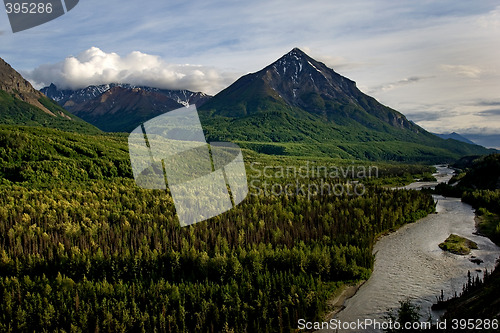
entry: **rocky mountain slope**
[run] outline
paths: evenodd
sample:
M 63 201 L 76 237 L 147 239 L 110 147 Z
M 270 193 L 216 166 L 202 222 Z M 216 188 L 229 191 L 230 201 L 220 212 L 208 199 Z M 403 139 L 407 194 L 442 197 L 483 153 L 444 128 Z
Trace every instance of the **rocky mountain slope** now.
M 128 84 L 111 84 L 92 86 L 77 90 L 59 89 L 52 83 L 49 87 L 42 88 L 41 92 L 61 105 L 67 110 L 105 131 L 122 132 L 127 132 L 132 130 L 140 124 L 162 113 L 193 104 L 200 106 L 212 97 L 203 93 L 184 90 L 168 90 L 142 86 L 135 86 Z
M 40 92 L 33 88 L 31 84 L 26 80 L 6 62 L 0 58 L 0 124 L 31 125 L 35 125 L 58 128 L 72 131 L 91 132 L 100 132 L 97 128 L 83 121 L 70 113 L 55 103 Z

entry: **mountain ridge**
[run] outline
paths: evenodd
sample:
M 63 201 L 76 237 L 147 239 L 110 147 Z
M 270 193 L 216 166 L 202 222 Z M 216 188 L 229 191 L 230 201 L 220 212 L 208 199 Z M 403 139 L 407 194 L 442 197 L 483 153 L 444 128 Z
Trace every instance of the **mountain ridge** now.
M 402 127 L 417 132 L 422 129 L 411 123 L 402 114 L 379 103 L 373 98 L 362 93 L 356 86 L 355 82 L 335 72 L 324 64 L 313 59 L 298 48 L 295 48 L 282 57 L 259 71 L 243 76 L 232 85 L 218 94 L 206 104 L 204 108 L 210 108 L 222 95 L 226 98 L 235 93 L 239 94 L 238 87 L 247 86 L 260 83 L 265 85 L 264 90 L 272 91 L 270 95 L 277 99 L 282 99 L 288 106 L 300 108 L 314 114 L 320 115 L 327 120 L 334 121 L 339 117 L 332 112 L 340 104 L 348 105 L 363 110 L 370 108 L 376 117 L 396 127 Z M 349 115 L 366 126 L 372 126 L 364 117 L 365 113 L 357 114 L 351 110 L 339 110 L 345 115 Z M 232 116 L 230 113 L 218 113 L 222 115 Z M 232 86 L 237 88 L 235 92 L 231 91 Z M 234 109 L 238 109 L 238 106 L 230 105 Z
M 137 85 L 133 85 L 125 83 L 114 83 L 99 85 L 91 85 L 81 89 L 59 89 L 53 82 L 48 86 L 39 90 L 48 97 L 57 102 L 64 107 L 66 102 L 70 101 L 75 104 L 84 103 L 98 97 L 115 87 L 119 87 L 130 90 L 139 89 L 149 92 L 153 92 L 162 94 L 174 100 L 178 103 L 187 106 L 193 104 L 200 106 L 206 101 L 212 97 L 202 92 L 195 92 L 188 90 L 176 90 L 162 89 L 153 87 Z M 72 105 L 68 105 L 70 108 Z
M 262 70 L 267 72 L 270 67 L 279 72 L 279 68 L 286 75 L 288 62 L 295 59 L 295 75 L 290 81 L 295 84 L 294 88 L 282 83 L 275 88 L 285 92 L 292 92 L 293 97 L 289 94 L 286 99 L 295 102 L 296 106 L 301 107 L 311 112 L 317 112 L 327 116 L 327 110 L 322 105 L 300 97 L 305 94 L 307 98 L 311 89 L 307 85 L 313 85 L 313 92 L 322 95 L 322 99 L 343 99 L 350 103 L 356 103 L 360 105 L 364 108 L 375 105 L 378 108 L 376 100 L 360 91 L 357 87 L 355 82 L 337 73 L 332 69 L 327 67 L 324 63 L 317 61 L 309 56 L 298 48 L 295 48 L 272 64 Z M 397 114 L 392 119 L 386 118 L 385 120 L 390 122 L 393 126 L 411 129 L 416 129 L 400 112 L 390 109 Z M 311 79 L 304 82 L 298 82 L 298 71 L 307 70 L 304 61 L 313 69 L 320 74 L 314 79 L 311 73 L 308 74 Z M 318 77 L 324 82 L 316 82 Z
M 56 116 L 53 112 L 48 109 L 37 100 L 43 96 L 35 89 L 32 86 L 24 77 L 16 71 L 6 62 L 0 58 L 0 90 L 2 90 L 13 95 L 17 98 L 29 104 L 33 105 L 37 107 L 48 114 L 52 116 Z
M 72 131 L 95 133 L 100 132 L 97 128 L 85 122 L 67 111 L 55 103 L 33 87 L 25 78 L 0 57 L 0 124 L 19 125 L 40 126 L 57 128 Z
M 103 130 L 110 132 L 129 132 L 145 121 L 166 112 L 193 104 L 200 106 L 212 97 L 201 92 L 194 92 L 187 90 L 169 90 L 143 86 L 138 86 L 127 84 L 112 83 L 103 85 L 91 86 L 82 89 L 74 90 L 59 89 L 53 84 L 40 90 L 44 94 L 58 103 L 68 111 Z
M 488 154 L 488 150 L 482 147 L 443 140 L 410 121 L 401 113 L 380 103 L 372 97 L 365 94 L 358 89 L 355 82 L 337 73 L 332 69 L 310 57 L 298 48 L 294 49 L 259 71 L 242 76 L 231 85 L 213 97 L 200 108 L 200 117 L 205 128 L 207 137 L 212 141 L 225 140 L 233 140 L 252 149 L 275 154 L 317 154 L 344 158 L 381 159 L 401 161 L 419 161 L 436 162 L 455 159 L 468 154 Z
M 163 113 L 183 107 L 183 105 L 164 95 L 140 89 L 128 89 L 116 86 L 105 92 L 100 96 L 80 104 L 74 104 L 69 109 L 74 114 L 108 132 L 129 132 L 142 123 Z
M 452 133 L 440 133 L 442 134 L 436 133 L 432 133 L 435 135 L 441 138 L 446 139 L 453 139 L 459 141 L 460 141 L 471 144 L 477 145 L 476 143 L 471 140 L 470 140 L 463 135 L 459 134 L 455 132 L 450 132 Z

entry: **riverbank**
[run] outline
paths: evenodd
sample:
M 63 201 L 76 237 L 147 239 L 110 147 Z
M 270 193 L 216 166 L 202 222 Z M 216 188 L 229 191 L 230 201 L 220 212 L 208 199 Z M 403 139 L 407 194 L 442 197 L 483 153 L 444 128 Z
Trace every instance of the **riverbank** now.
M 334 317 L 334 316 L 345 308 L 344 303 L 349 299 L 355 295 L 360 288 L 367 280 L 362 280 L 355 284 L 345 285 L 339 288 L 334 294 L 333 298 L 329 299 L 327 303 L 329 310 L 325 317 L 325 320 L 328 321 Z
M 500 246 L 500 238 L 499 233 L 496 229 L 500 229 L 499 224 L 500 226 L 500 215 L 498 214 L 492 213 L 484 209 L 483 208 L 482 213 L 483 214 L 479 215 L 479 208 L 476 212 L 475 221 L 477 230 L 477 234 L 490 238 L 494 242 Z

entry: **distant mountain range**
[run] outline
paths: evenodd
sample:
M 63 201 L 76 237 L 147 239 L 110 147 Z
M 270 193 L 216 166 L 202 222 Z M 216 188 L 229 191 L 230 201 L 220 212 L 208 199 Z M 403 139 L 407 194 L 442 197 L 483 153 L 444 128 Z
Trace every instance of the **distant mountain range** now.
M 105 131 L 114 132 L 129 132 L 142 123 L 160 114 L 192 104 L 200 106 L 212 97 L 199 92 L 193 92 L 186 90 L 167 90 L 142 86 L 135 86 L 127 84 L 109 84 L 89 87 L 76 90 L 61 90 L 52 84 L 40 90 L 45 95 L 57 102 L 67 110 L 90 123 Z
M 482 146 L 492 148 L 496 148 L 499 152 L 500 150 L 500 134 L 477 133 L 476 133 L 467 133 L 466 135 L 469 139 L 478 144 Z
M 482 133 L 484 134 L 473 133 L 459 134 L 454 132 L 447 134 L 439 134 L 433 133 L 436 135 L 444 139 L 453 139 L 459 141 L 466 142 L 466 143 L 479 145 L 488 148 L 493 148 L 500 152 L 500 134 L 492 134 Z
M 404 115 L 378 102 L 358 89 L 355 82 L 340 75 L 322 63 L 313 59 L 297 48 L 258 72 L 246 75 L 213 97 L 204 94 L 183 90 L 176 91 L 119 84 L 92 86 L 78 90 L 60 90 L 54 84 L 41 90 L 63 106 L 65 110 L 38 92 L 5 62 L 0 63 L 0 123 L 49 126 L 69 130 L 98 130 L 94 127 L 83 121 L 79 117 L 106 131 L 130 131 L 143 122 L 165 112 L 190 104 L 198 106 L 201 121 L 209 141 L 235 141 L 243 147 L 267 154 L 306 156 L 433 163 L 454 160 L 462 156 L 487 154 L 494 151 L 480 146 L 454 140 L 445 140 L 434 135 L 408 120 Z
M 437 136 L 444 139 L 452 139 L 463 142 L 471 144 L 476 144 L 476 143 L 459 134 L 455 132 L 451 132 L 453 133 L 443 134 L 441 134 L 433 133 Z
M 0 58 L 0 124 L 15 125 L 33 125 L 47 127 L 57 128 L 70 131 L 75 131 L 91 133 L 96 133 L 100 131 L 97 128 L 82 120 L 64 109 L 36 89 L 6 62 Z

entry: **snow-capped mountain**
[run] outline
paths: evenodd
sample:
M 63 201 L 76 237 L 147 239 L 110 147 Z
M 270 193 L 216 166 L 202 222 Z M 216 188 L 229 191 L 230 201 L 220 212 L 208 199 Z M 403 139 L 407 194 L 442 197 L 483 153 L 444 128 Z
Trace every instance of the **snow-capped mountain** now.
M 261 70 L 244 76 L 210 100 L 204 107 L 217 109 L 218 114 L 227 116 L 246 115 L 270 105 L 257 106 L 261 102 L 273 100 L 291 107 L 299 108 L 313 114 L 319 115 L 326 120 L 344 122 L 353 120 L 369 128 L 381 129 L 385 124 L 393 127 L 408 129 L 414 132 L 418 132 L 422 129 L 408 121 L 404 115 L 381 104 L 373 98 L 361 92 L 356 86 L 355 82 L 339 74 L 324 64 L 310 57 L 298 48 L 294 48 L 275 62 Z
M 75 90 L 63 89 L 58 89 L 56 85 L 52 84 L 49 86 L 41 89 L 40 91 L 50 98 L 57 102 L 62 106 L 71 108 L 73 105 L 87 102 L 100 96 L 112 88 L 119 87 L 129 90 L 138 89 L 148 92 L 153 92 L 165 95 L 182 105 L 188 106 L 194 104 L 199 107 L 212 97 L 202 92 L 194 92 L 187 90 L 172 90 L 162 89 L 144 86 L 136 86 L 128 84 L 110 83 L 112 84 L 96 85 L 92 85 L 85 88 Z
M 70 112 L 105 131 L 127 132 L 132 130 L 142 123 L 158 115 L 175 109 L 194 104 L 199 107 L 212 97 L 203 93 L 184 90 L 169 90 L 126 84 L 111 84 L 92 86 L 76 90 L 61 90 L 52 84 L 40 90 L 44 94 L 58 103 Z
M 200 118 L 209 141 L 230 141 L 249 142 L 245 147 L 269 154 L 309 154 L 317 156 L 336 156 L 342 158 L 362 158 L 406 161 L 425 160 L 433 162 L 457 156 L 479 152 L 487 152 L 484 148 L 455 141 L 441 139 L 408 120 L 402 113 L 380 103 L 375 99 L 365 94 L 358 89 L 355 82 L 337 73 L 323 63 L 310 57 L 298 48 L 295 48 L 258 72 L 247 74 L 213 97 L 199 109 Z

